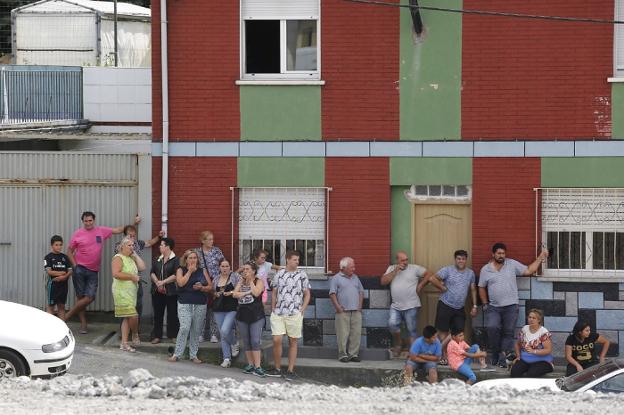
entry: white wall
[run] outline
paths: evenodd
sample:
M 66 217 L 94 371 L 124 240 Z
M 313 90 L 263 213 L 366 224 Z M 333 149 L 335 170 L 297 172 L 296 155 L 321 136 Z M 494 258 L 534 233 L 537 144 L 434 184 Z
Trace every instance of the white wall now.
M 83 87 L 84 117 L 95 124 L 89 131 L 93 132 L 136 133 L 151 133 L 151 126 L 131 125 L 141 123 L 151 123 L 152 110 L 151 83 L 151 68 L 122 68 L 100 67 L 83 67 Z M 97 125 L 97 123 L 107 123 L 107 125 Z

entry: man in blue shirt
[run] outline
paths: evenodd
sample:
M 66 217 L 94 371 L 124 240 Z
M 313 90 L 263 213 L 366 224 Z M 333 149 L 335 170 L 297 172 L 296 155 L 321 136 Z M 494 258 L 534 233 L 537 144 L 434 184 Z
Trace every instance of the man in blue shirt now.
M 432 384 L 437 383 L 437 363 L 440 359 L 442 352 L 441 344 L 436 335 L 437 331 L 435 327 L 431 326 L 426 326 L 423 330 L 423 335 L 415 340 L 411 347 L 409 358 L 406 362 L 404 369 L 404 384 L 409 385 L 413 380 L 413 373 L 417 370 L 426 370 L 428 377 L 428 381 Z
M 463 329 L 465 325 L 466 314 L 464 309 L 468 293 L 470 290 L 472 300 L 471 317 L 477 316 L 477 290 L 475 282 L 475 275 L 472 269 L 466 267 L 468 255 L 467 251 L 463 250 L 457 250 L 454 254 L 455 264 L 441 268 L 434 276 L 427 279 L 427 283 L 430 283 L 440 290 L 442 293 L 437 304 L 437 308 L 435 326 L 439 331 L 438 336 L 442 342 L 443 357 L 440 362 L 441 366 L 446 364 L 446 347 L 450 339 L 449 333 L 452 328 Z

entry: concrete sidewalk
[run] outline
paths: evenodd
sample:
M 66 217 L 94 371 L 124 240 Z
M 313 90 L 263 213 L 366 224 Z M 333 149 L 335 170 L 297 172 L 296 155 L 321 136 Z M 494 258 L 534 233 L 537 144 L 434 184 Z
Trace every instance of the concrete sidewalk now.
M 343 386 L 400 386 L 402 382 L 402 372 L 405 359 L 365 360 L 358 362 L 341 363 L 335 358 L 327 358 L 331 355 L 325 351 L 319 352 L 318 347 L 300 346 L 300 356 L 297 360 L 296 371 L 302 378 L 322 383 Z M 119 324 L 95 320 L 89 324 L 89 332 L 85 334 L 79 334 L 79 323 L 73 321 L 68 324 L 75 336 L 77 343 L 114 348 L 118 348 L 120 343 L 119 332 Z M 142 352 L 148 353 L 161 354 L 164 359 L 171 353 L 174 343 L 167 339 L 156 345 L 150 343 L 149 334 L 141 336 L 141 344 L 136 348 Z M 217 365 L 222 361 L 220 343 L 211 343 L 207 341 L 200 344 L 198 357 L 208 364 Z M 264 362 L 267 367 L 273 367 L 272 342 L 270 336 L 265 334 L 262 345 Z M 478 380 L 509 377 L 509 371 L 499 368 L 492 372 L 480 372 L 476 366 L 474 370 Z M 460 379 L 459 375 L 447 366 L 438 366 L 439 380 L 450 377 Z M 246 363 L 243 351 L 238 358 L 233 360 L 233 366 L 241 367 Z M 556 367 L 554 372 L 547 377 L 559 377 L 564 375 L 565 369 L 561 367 Z M 378 356 L 384 351 L 377 350 L 369 352 L 369 355 Z M 282 368 L 287 367 L 287 358 L 282 358 Z M 320 355 L 326 358 L 311 357 L 316 354 Z M 284 353 L 287 354 L 288 348 L 284 346 Z

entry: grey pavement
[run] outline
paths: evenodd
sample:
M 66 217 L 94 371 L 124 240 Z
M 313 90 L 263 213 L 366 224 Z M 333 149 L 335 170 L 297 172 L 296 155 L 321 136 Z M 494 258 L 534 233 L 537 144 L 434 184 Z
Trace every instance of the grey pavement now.
M 107 322 L 94 322 L 89 324 L 89 334 L 78 334 L 79 323 L 75 322 L 68 323 L 77 340 L 76 354 L 69 373 L 100 375 L 125 375 L 128 371 L 138 368 L 146 369 L 156 376 L 194 376 L 200 378 L 224 378 L 228 377 L 238 380 L 251 380 L 260 382 L 283 381 L 279 378 L 261 378 L 251 375 L 243 374 L 240 368 L 246 363 L 243 352 L 234 360 L 232 368 L 220 368 L 221 359 L 220 343 L 201 342 L 198 357 L 205 362 L 198 365 L 185 360 L 174 363 L 168 362 L 167 358 L 174 343 L 168 340 L 153 346 L 147 337 L 142 337 L 142 342 L 135 353 L 122 352 L 119 348 L 119 324 Z M 345 386 L 395 386 L 401 384 L 405 359 L 371 360 L 367 359 L 357 362 L 343 363 L 322 353 L 324 358 L 314 358 L 317 347 L 301 347 L 300 356 L 305 356 L 297 359 L 295 370 L 304 382 Z M 263 366 L 266 370 L 272 366 L 272 343 L 270 337 L 263 339 Z M 475 371 L 478 380 L 509 377 L 509 372 L 505 369 L 497 368 L 492 372 L 483 372 Z M 439 380 L 449 377 L 457 378 L 461 377 L 447 366 L 438 366 Z M 562 377 L 564 368 L 556 367 L 556 371 L 546 376 L 551 377 Z M 282 358 L 282 368 L 286 368 L 288 359 Z M 287 354 L 287 346 L 283 351 Z

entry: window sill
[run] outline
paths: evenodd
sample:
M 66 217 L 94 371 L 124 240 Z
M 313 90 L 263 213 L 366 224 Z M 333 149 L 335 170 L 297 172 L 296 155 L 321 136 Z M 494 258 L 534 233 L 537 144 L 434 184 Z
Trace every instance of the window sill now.
M 264 80 L 236 80 L 235 83 L 237 85 L 287 85 L 291 86 L 302 85 L 321 86 L 326 84 L 324 80 L 294 80 L 280 79 L 282 80 L 274 79 L 266 79 Z
M 624 83 L 624 77 L 609 77 L 608 79 L 607 77 L 607 82 L 610 83 Z
M 624 283 L 624 276 L 613 276 L 609 277 L 603 276 L 591 276 L 590 274 L 586 274 L 583 276 L 579 275 L 563 276 L 537 276 L 537 280 L 543 282 L 571 282 L 594 283 Z

